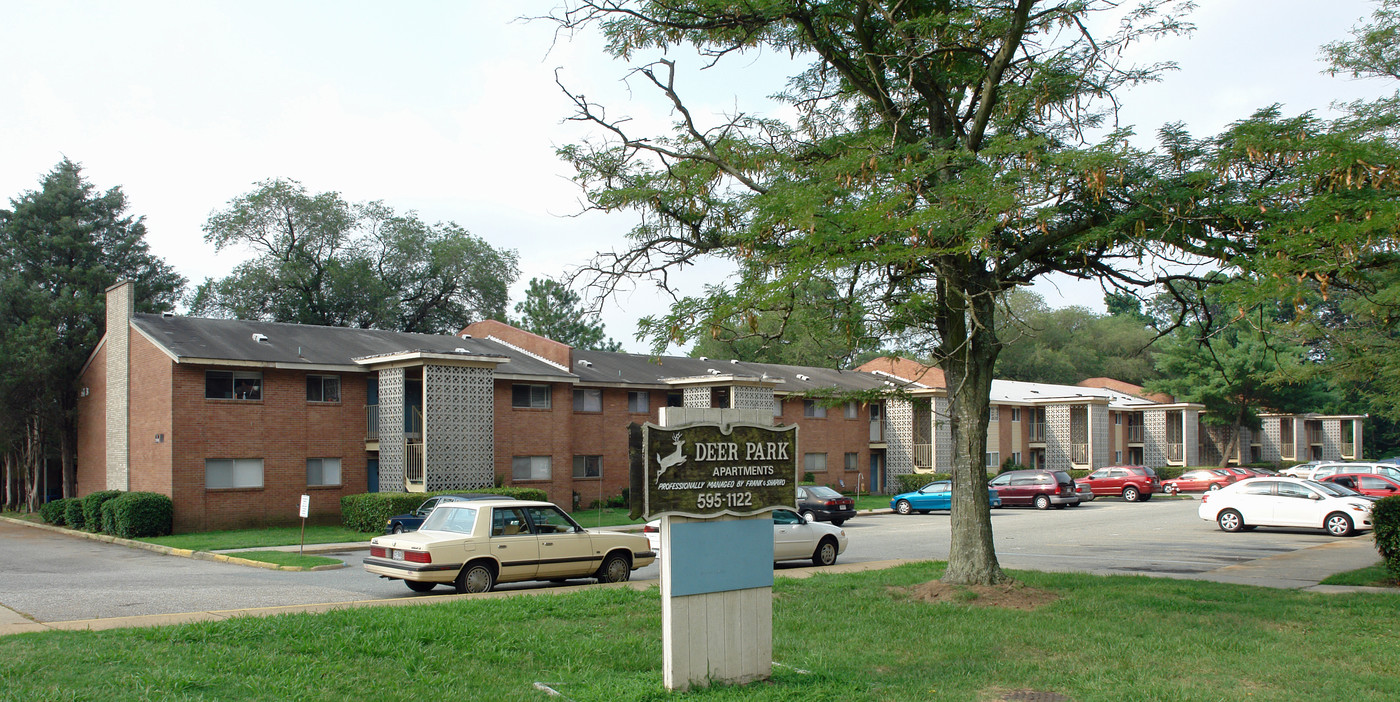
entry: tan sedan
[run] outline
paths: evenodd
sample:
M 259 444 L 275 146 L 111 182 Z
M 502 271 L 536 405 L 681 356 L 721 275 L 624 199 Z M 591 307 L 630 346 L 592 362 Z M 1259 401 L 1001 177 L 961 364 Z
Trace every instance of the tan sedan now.
M 595 577 L 600 582 L 621 582 L 630 579 L 630 571 L 650 565 L 656 557 L 644 535 L 584 529 L 552 503 L 514 500 L 478 500 L 438 505 L 416 532 L 375 537 L 363 566 L 369 572 L 386 578 L 403 580 L 414 592 L 426 592 L 441 584 L 453 584 L 459 593 L 486 593 L 499 583 L 539 580 L 561 581 L 572 578 Z

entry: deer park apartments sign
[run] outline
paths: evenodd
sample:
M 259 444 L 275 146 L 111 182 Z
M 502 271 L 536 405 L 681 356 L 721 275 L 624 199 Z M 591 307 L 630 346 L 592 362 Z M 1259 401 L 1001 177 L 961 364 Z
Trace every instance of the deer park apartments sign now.
M 711 423 L 664 427 L 649 423 L 631 426 L 632 459 L 631 510 L 633 518 L 652 518 L 665 514 L 706 517 L 725 514 L 739 516 L 756 515 L 780 507 L 795 507 L 795 489 L 798 483 L 797 426 L 777 427 L 738 423 L 723 426 Z

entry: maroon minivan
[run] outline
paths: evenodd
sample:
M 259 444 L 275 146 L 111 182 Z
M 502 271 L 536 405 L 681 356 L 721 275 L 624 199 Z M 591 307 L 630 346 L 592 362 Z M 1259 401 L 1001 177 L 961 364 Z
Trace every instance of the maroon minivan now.
M 1005 506 L 1027 505 L 1042 509 L 1048 509 L 1053 506 L 1057 509 L 1079 504 L 1080 500 L 1076 493 L 1075 483 L 1066 471 L 1036 470 L 1013 470 L 998 475 L 988 483 L 989 487 L 996 491 Z

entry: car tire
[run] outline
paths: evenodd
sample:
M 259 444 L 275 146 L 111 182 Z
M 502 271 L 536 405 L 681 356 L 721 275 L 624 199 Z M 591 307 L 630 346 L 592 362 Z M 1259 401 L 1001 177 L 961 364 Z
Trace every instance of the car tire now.
M 1152 497 L 1152 493 L 1141 493 L 1140 500 L 1144 502 L 1149 501 Z
M 631 566 L 627 558 L 620 554 L 614 553 L 607 557 L 597 573 L 597 580 L 601 583 L 610 583 L 625 582 L 630 580 Z
M 1220 490 L 1222 486 L 1217 483 L 1211 483 L 1207 490 L 1212 492 Z
M 1242 531 L 1245 526 L 1242 516 L 1238 511 L 1231 509 L 1226 509 L 1218 513 L 1216 520 L 1219 527 L 1222 531 L 1234 533 Z
M 402 524 L 395 524 L 392 529 L 392 533 L 396 535 L 401 534 L 405 532 L 405 530 Z
M 808 523 L 813 523 L 817 522 L 817 518 L 814 512 L 809 510 L 802 513 L 802 515 L 807 522 Z
M 901 499 L 896 504 L 895 511 L 902 515 L 910 515 L 913 511 L 909 501 Z
M 821 540 L 812 557 L 813 565 L 820 566 L 828 566 L 832 565 L 836 562 L 838 554 L 838 547 L 836 541 L 828 537 Z
M 833 526 L 841 527 L 840 526 L 845 523 L 846 519 L 835 520 L 835 519 L 831 522 Z
M 1324 521 L 1324 525 L 1329 534 L 1340 537 L 1352 536 L 1355 532 L 1353 524 L 1350 518 L 1346 515 L 1339 512 L 1328 514 Z
M 419 593 L 429 592 L 434 589 L 437 583 L 406 580 L 404 582 L 411 591 Z
M 1034 507 L 1041 510 L 1048 510 L 1051 506 L 1051 499 L 1046 495 L 1042 494 L 1036 496 L 1034 499 Z
M 1141 494 L 1137 488 L 1133 486 L 1126 486 L 1122 492 L 1122 496 L 1125 501 L 1132 502 L 1139 501 Z
M 496 575 L 493 569 L 485 563 L 479 562 L 467 565 L 459 574 L 455 582 L 456 591 L 460 594 L 489 592 L 494 588 Z

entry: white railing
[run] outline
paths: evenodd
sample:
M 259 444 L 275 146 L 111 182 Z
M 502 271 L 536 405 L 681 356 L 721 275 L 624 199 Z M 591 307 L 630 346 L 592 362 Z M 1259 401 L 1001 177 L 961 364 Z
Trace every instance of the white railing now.
M 365 406 L 367 425 L 366 439 L 370 441 L 375 441 L 379 440 L 379 408 L 377 404 L 370 404 Z
M 883 443 L 884 439 L 883 437 L 884 429 L 882 421 L 870 421 L 869 438 L 869 443 Z
M 1029 442 L 1042 443 L 1045 441 L 1045 422 L 1031 422 L 1029 425 Z
M 422 485 L 424 481 L 424 446 L 422 442 L 414 442 L 406 441 L 404 454 L 405 468 L 405 483 L 412 485 Z
M 916 469 L 930 469 L 934 467 L 933 453 L 933 444 L 913 444 L 914 462 Z
M 1129 425 L 1127 433 L 1127 441 L 1133 443 L 1144 443 L 1144 425 Z
M 1183 460 L 1184 452 L 1182 442 L 1167 443 L 1167 460 L 1171 462 L 1179 462 Z
M 1087 443 L 1073 443 L 1071 446 L 1071 462 L 1074 464 L 1084 465 L 1089 463 L 1089 447 Z

